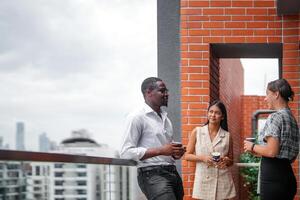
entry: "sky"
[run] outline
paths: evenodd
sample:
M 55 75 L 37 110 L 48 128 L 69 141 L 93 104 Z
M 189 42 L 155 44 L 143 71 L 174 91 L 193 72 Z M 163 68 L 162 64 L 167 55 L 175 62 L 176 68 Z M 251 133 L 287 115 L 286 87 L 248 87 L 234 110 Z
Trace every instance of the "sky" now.
M 4 143 L 9 143 L 11 148 L 15 148 L 15 123 L 21 121 L 25 123 L 26 138 L 25 143 L 27 150 L 37 150 L 39 134 L 46 132 L 49 138 L 59 143 L 65 138 L 70 137 L 71 131 L 81 129 L 87 129 L 95 140 L 100 143 L 105 143 L 116 148 L 119 144 L 124 118 L 127 113 L 143 101 L 140 89 L 140 84 L 145 77 L 157 75 L 156 25 L 156 1 L 142 0 L 63 0 L 47 0 L 41 1 L 19 0 L 5 0 L 0 2 L 0 33 L 1 37 L 0 54 L 0 90 L 1 94 L 0 105 L 0 134 L 4 139 Z
M 241 62 L 243 66 L 244 70 L 244 94 L 247 95 L 265 95 L 266 93 L 266 89 L 267 83 L 276 79 L 278 79 L 279 75 L 278 66 L 278 59 L 253 59 L 247 58 L 249 59 L 241 59 Z
M 132 110 L 143 102 L 140 85 L 144 78 L 157 75 L 157 55 L 156 0 L 46 0 L 42 1 L 20 0 L 2 0 L 0 4 L 0 33 L 1 37 L 0 56 L 0 134 L 4 139 L 4 143 L 9 143 L 11 148 L 15 149 L 15 142 L 16 122 L 25 122 L 25 145 L 27 150 L 38 150 L 38 136 L 45 132 L 50 139 L 59 143 L 64 139 L 70 137 L 72 130 L 86 129 L 97 142 L 106 144 L 118 150 L 123 132 L 123 125 L 126 115 Z M 269 73 L 263 73 L 260 65 L 267 66 L 268 61 L 256 61 L 252 65 L 250 60 L 242 61 L 245 66 L 245 94 L 255 93 L 264 95 L 264 86 L 265 80 L 272 78 L 274 73 L 267 68 Z M 254 85 L 259 82 L 260 86 Z M 247 84 L 250 79 L 250 85 Z

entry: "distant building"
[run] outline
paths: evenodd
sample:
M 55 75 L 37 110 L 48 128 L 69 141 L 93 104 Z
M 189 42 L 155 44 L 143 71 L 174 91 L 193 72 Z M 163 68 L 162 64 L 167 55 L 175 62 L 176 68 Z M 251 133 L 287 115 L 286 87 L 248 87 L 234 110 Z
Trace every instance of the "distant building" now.
M 98 200 L 133 200 L 132 191 L 136 189 L 136 182 L 132 185 L 131 172 L 137 170 L 124 166 L 100 165 L 73 163 L 36 163 L 32 163 L 32 174 L 29 180 L 30 184 L 27 199 L 34 199 L 57 200 L 63 199 Z M 92 139 L 90 137 L 86 130 L 81 130 L 77 131 L 73 131 L 71 137 L 62 141 L 57 150 L 49 151 L 54 153 L 75 154 L 102 157 L 117 157 L 117 151 L 108 147 L 108 145 L 103 144 L 99 144 Z
M 9 144 L 8 143 L 4 144 L 4 140 L 2 136 L 0 136 L 0 149 L 9 149 Z
M 23 122 L 17 122 L 16 125 L 16 150 L 25 150 L 25 126 Z
M 39 135 L 39 151 L 44 152 L 48 152 L 50 150 L 51 144 L 49 139 L 46 134 L 47 133 L 43 133 Z
M 58 146 L 56 142 L 54 141 L 50 141 L 50 150 L 53 150 L 51 151 L 56 150 L 58 149 Z
M 0 161 L 0 199 L 3 200 L 9 200 L 16 199 L 21 200 L 26 199 L 26 179 L 25 175 L 24 166 L 21 162 L 8 162 Z
M 3 149 L 4 145 L 3 142 L 3 138 L 4 137 L 0 136 L 0 149 Z

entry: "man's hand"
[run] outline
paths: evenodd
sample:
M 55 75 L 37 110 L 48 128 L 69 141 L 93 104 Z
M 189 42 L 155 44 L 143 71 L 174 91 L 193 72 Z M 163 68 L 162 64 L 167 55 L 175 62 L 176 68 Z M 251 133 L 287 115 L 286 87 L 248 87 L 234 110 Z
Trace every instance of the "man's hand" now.
M 167 144 L 161 147 L 160 150 L 160 154 L 163 155 L 168 156 L 172 156 L 176 159 L 177 159 L 181 158 L 184 154 L 186 150 L 186 148 L 181 145 L 183 144 L 178 144 L 170 143 L 172 144 Z
M 186 151 L 186 147 L 182 146 L 181 145 L 180 149 L 176 150 L 175 151 L 172 156 L 174 159 L 179 159 L 183 156 Z

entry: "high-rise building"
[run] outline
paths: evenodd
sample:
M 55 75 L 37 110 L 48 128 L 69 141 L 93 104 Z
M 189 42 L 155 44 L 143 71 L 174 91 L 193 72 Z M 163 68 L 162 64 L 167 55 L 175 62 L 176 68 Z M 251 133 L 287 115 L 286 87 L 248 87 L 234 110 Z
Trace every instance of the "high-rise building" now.
M 25 150 L 25 126 L 23 122 L 17 122 L 16 125 L 16 150 Z
M 39 135 L 39 151 L 44 152 L 48 152 L 50 150 L 51 144 L 50 140 L 49 139 L 46 134 L 47 133 L 43 133 Z

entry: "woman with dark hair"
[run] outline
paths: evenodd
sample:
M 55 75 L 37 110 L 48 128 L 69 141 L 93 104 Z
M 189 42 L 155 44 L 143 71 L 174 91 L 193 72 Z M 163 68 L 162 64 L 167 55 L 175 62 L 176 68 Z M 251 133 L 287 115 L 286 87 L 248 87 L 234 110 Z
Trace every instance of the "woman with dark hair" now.
M 193 198 L 199 199 L 220 200 L 233 198 L 236 194 L 232 176 L 228 168 L 233 164 L 233 144 L 227 125 L 227 114 L 225 105 L 220 101 L 218 100 L 211 103 L 208 108 L 207 119 L 208 117 L 207 123 L 201 127 L 197 127 L 193 130 L 189 139 L 185 156 L 185 159 L 189 161 L 196 162 L 196 167 L 193 191 Z
M 299 129 L 296 121 L 287 103 L 292 100 L 294 94 L 288 82 L 284 79 L 279 79 L 268 83 L 265 100 L 267 103 L 269 108 L 277 111 L 269 116 L 263 129 L 259 136 L 259 145 L 244 140 L 244 150 L 246 151 L 262 157 L 260 171 L 261 169 L 260 182 L 260 194 L 261 200 L 293 200 L 297 190 L 297 186 L 296 179 L 290 163 L 294 162 L 299 152 Z

